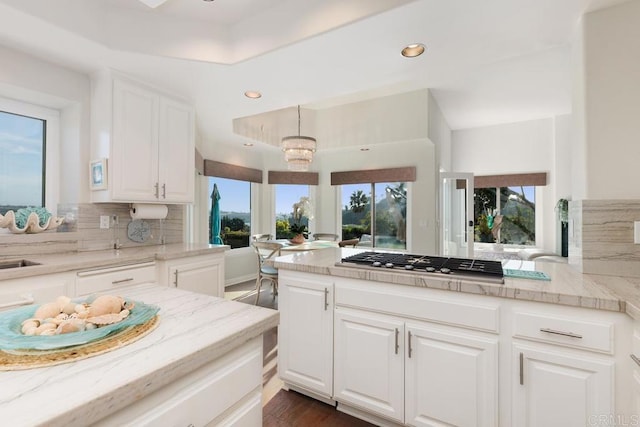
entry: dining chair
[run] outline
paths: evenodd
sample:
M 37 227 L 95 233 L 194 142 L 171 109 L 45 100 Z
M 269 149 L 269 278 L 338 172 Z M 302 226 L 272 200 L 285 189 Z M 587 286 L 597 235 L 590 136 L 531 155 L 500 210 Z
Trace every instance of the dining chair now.
M 266 241 L 273 240 L 273 236 L 270 234 L 255 234 L 251 236 L 252 240 L 252 242 L 262 242 Z
M 261 287 L 264 280 L 270 281 L 272 285 L 272 292 L 275 298 L 278 291 L 278 270 L 273 266 L 268 264 L 267 261 L 280 255 L 280 251 L 283 245 L 279 243 L 265 242 L 255 241 L 252 245 L 257 256 L 258 264 L 258 274 L 256 282 L 256 300 L 255 304 L 257 305 L 259 300 Z
M 344 247 L 351 246 L 355 248 L 358 244 L 359 243 L 359 239 L 355 238 L 356 239 L 341 240 L 343 241 L 338 242 L 339 247 Z
M 337 234 L 327 233 L 314 233 L 313 236 L 314 240 L 321 240 L 334 241 L 338 241 L 339 237 Z

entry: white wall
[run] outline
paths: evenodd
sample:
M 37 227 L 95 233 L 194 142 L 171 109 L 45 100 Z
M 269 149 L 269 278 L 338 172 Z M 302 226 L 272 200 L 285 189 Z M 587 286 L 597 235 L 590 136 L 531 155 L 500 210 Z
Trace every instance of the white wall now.
M 59 110 L 61 127 L 60 148 L 60 171 L 59 203 L 69 203 L 88 202 L 89 198 L 88 180 L 90 115 L 90 81 L 88 75 L 82 74 L 5 47 L 0 46 L 0 95 L 11 98 Z
M 428 137 L 435 145 L 436 160 L 437 169 L 448 172 L 452 171 L 451 148 L 451 144 L 452 132 L 437 102 L 429 90 L 428 107 Z
M 571 119 L 567 116 L 470 129 L 452 131 L 452 167 L 454 172 L 471 172 L 475 175 L 513 174 L 532 172 L 548 172 L 548 186 L 538 188 L 536 192 L 536 210 L 543 213 L 536 222 L 536 232 L 537 246 L 549 252 L 557 252 L 555 203 L 559 197 L 568 197 L 571 178 L 570 139 L 569 131 Z M 563 192 L 558 194 L 558 188 Z
M 584 144 L 586 152 L 586 170 L 583 178 L 586 183 L 584 199 L 640 199 L 640 169 L 637 164 L 640 157 L 640 144 L 637 139 L 640 134 L 640 56 L 640 0 L 633 0 L 613 7 L 587 14 L 583 18 L 583 77 L 586 103 L 584 121 Z

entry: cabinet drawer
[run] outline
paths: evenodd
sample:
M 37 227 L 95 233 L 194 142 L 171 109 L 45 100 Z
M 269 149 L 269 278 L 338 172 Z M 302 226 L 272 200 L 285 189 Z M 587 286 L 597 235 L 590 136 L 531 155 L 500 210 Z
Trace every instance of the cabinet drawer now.
M 594 351 L 613 354 L 613 345 L 614 331 L 612 323 L 594 322 L 586 320 L 560 317 L 524 312 L 515 312 L 514 317 L 514 337 L 527 339 Z
M 172 426 L 206 426 L 216 419 L 215 426 L 223 420 L 229 425 L 260 425 L 235 423 L 236 419 L 256 419 L 256 414 L 261 418 L 261 405 L 255 408 L 256 397 L 260 403 L 262 384 L 262 337 L 258 337 L 214 361 L 203 366 L 107 417 L 94 425 L 98 427 L 111 426 L 115 427 Z
M 156 282 L 156 271 L 155 262 L 136 264 L 104 269 L 85 271 L 77 273 L 76 290 L 76 295 L 80 296 L 105 291 L 115 291 L 121 288 L 133 285 L 152 282 Z

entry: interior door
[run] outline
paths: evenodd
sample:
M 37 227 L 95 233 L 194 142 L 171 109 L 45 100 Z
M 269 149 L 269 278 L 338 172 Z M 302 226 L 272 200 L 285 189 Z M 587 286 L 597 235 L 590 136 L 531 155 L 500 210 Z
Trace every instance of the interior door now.
M 442 172 L 440 176 L 440 255 L 451 257 L 463 257 L 472 258 L 474 254 L 474 211 L 473 198 L 474 190 L 472 173 L 448 173 Z

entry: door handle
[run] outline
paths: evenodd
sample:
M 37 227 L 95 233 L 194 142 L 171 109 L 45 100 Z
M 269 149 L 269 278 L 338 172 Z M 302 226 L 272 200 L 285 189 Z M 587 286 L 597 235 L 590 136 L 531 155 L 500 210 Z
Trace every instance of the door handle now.
M 328 299 L 328 292 L 329 294 L 328 288 L 325 288 L 324 291 L 324 310 L 327 311 L 328 309 L 328 304 L 329 306 Z
M 468 226 L 471 227 L 475 226 L 474 225 L 474 221 L 473 220 L 469 220 L 468 222 Z
M 154 195 L 157 200 L 159 197 L 159 184 L 157 181 L 154 186 Z
M 395 328 L 395 354 L 397 355 L 399 351 L 399 329 L 397 328 Z
M 165 182 L 162 186 L 162 198 L 165 199 L 166 199 L 166 184 Z
M 175 278 L 174 283 L 175 287 L 179 286 L 178 285 L 178 277 L 179 271 L 177 268 L 174 273 Z
M 408 331 L 408 358 L 411 358 L 412 352 L 412 335 L 410 331 Z
M 519 359 L 519 381 L 520 385 L 523 385 L 524 383 L 524 356 L 523 352 L 520 352 Z

